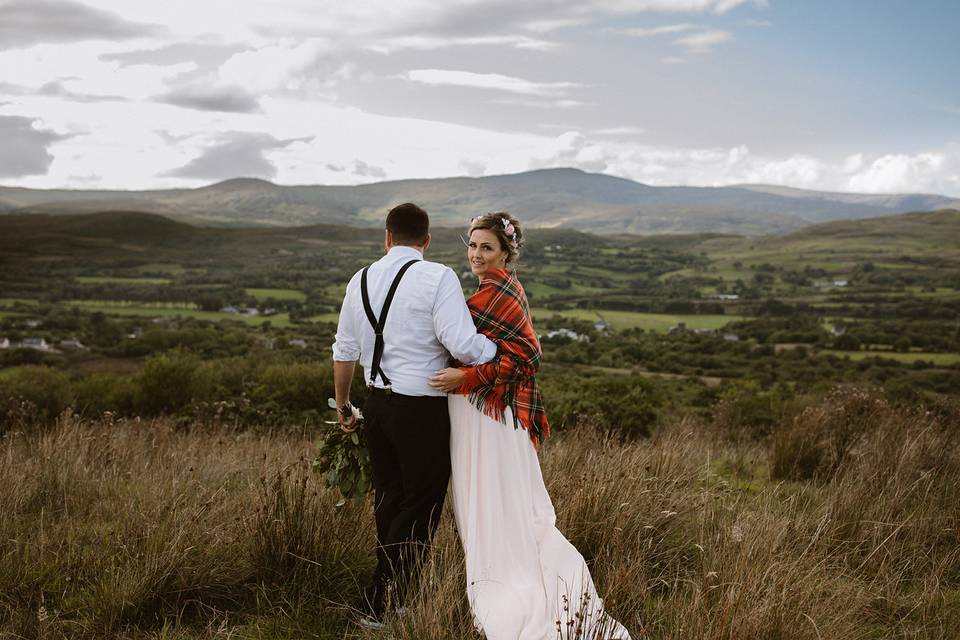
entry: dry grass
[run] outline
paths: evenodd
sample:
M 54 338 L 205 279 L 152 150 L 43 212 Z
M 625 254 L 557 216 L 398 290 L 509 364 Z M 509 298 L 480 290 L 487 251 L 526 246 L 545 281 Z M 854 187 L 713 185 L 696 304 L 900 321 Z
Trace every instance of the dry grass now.
M 585 427 L 560 435 L 546 446 L 541 460 L 562 529 L 589 560 L 607 607 L 640 639 L 785 639 L 956 638 L 960 623 L 960 428 L 955 413 L 940 415 L 892 407 L 866 392 L 839 392 L 774 428 L 770 444 L 728 439 L 729 427 L 681 420 L 649 440 L 622 444 Z M 335 499 L 308 470 L 314 443 L 300 436 L 177 430 L 170 422 L 85 422 L 66 414 L 41 434 L 6 433 L 0 448 L 0 638 L 375 638 L 356 627 L 352 607 L 372 566 L 372 518 L 367 504 L 334 509 Z M 393 636 L 402 639 L 476 639 L 465 600 L 462 555 L 448 513 L 408 615 L 393 622 Z

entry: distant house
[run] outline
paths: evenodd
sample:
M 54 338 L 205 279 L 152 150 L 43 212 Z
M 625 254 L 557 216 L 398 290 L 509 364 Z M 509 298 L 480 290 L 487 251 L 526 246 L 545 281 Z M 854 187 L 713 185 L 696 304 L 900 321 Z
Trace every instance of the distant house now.
M 723 339 L 726 341 L 731 342 L 738 342 L 740 339 L 738 335 L 730 333 L 727 333 L 723 335 Z
M 844 287 L 848 286 L 848 281 L 843 279 L 836 279 L 838 280 L 833 280 L 833 286 L 838 287 Z
M 846 334 L 846 327 L 842 325 L 838 324 L 833 324 L 830 329 L 830 333 L 835 336 L 840 336 Z
M 460 276 L 461 281 L 468 281 L 471 279 L 477 277 L 471 272 L 473 271 L 466 270 L 468 271 L 463 271 Z
M 40 320 L 30 319 L 25 322 L 25 323 L 27 327 L 32 328 L 36 328 L 40 326 L 42 324 Z
M 700 335 L 713 335 L 717 333 L 716 329 L 704 328 L 698 328 L 693 330 L 693 333 Z
M 257 308 L 253 307 L 248 307 L 243 310 L 243 315 L 254 316 L 259 316 L 260 312 Z
M 307 342 L 303 339 L 295 338 L 288 341 L 288 345 L 302 349 L 307 347 Z
M 240 312 L 239 309 L 233 306 L 228 306 L 220 309 L 220 313 L 237 314 Z
M 547 339 L 560 338 L 566 338 L 575 341 L 589 341 L 589 336 L 579 334 L 575 331 L 565 328 L 560 328 L 562 329 L 553 330 L 544 335 Z
M 610 326 L 607 322 L 601 319 L 594 323 L 594 329 L 600 332 L 605 332 L 609 331 Z
M 74 338 L 69 340 L 61 340 L 58 345 L 62 348 L 72 350 L 88 350 L 88 348 Z
M 26 338 L 18 345 L 20 348 L 46 352 L 50 352 L 54 351 L 51 345 L 43 338 Z
M 277 312 L 275 308 L 267 308 L 262 311 L 262 315 L 267 316 L 275 315 Z
M 0 349 L 9 349 L 11 345 L 10 346 L 10 342 L 8 338 L 4 337 L 0 342 Z
M 739 300 L 740 295 L 736 294 L 712 294 L 711 298 L 718 300 L 725 301 L 734 301 Z
M 126 336 L 127 338 L 132 339 L 138 339 L 142 336 L 143 330 L 139 327 L 135 327 L 133 331 Z

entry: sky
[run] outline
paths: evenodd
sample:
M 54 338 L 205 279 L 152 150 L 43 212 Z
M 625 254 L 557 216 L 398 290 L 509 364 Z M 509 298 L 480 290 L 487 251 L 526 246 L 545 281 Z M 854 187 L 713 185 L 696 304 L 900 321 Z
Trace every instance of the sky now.
M 282 184 L 358 184 L 395 179 L 495 175 L 551 167 L 574 167 L 657 185 L 775 184 L 808 189 L 870 193 L 924 192 L 960 197 L 960 2 L 949 0 L 356 0 L 0 0 L 0 185 L 40 188 L 129 189 L 196 187 L 232 177 L 258 177 Z

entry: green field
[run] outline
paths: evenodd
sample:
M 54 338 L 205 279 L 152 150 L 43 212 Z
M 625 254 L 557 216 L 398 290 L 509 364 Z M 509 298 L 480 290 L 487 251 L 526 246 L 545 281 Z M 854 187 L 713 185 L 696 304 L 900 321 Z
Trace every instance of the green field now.
M 591 321 L 604 320 L 614 329 L 619 330 L 633 328 L 641 328 L 648 331 L 665 332 L 680 322 L 684 322 L 689 329 L 718 329 L 730 322 L 742 320 L 743 316 L 729 315 L 683 315 L 648 313 L 623 311 L 596 311 L 581 309 L 558 311 L 541 308 L 532 308 L 531 312 L 535 320 L 548 318 L 557 315 L 573 319 Z
M 135 277 L 88 276 L 76 276 L 75 281 L 82 284 L 108 284 L 112 283 L 121 284 L 133 284 L 162 285 L 171 284 L 171 279 L 161 278 Z
M 916 352 L 857 351 L 845 351 L 824 349 L 817 352 L 822 355 L 833 355 L 839 357 L 848 357 L 852 360 L 862 360 L 868 358 L 879 358 L 895 360 L 906 363 L 912 363 L 918 361 L 925 361 L 937 365 L 947 366 L 960 363 L 960 354 L 950 353 Z
M 246 294 L 260 300 L 274 299 L 277 300 L 292 300 L 302 302 L 306 300 L 306 295 L 302 292 L 297 290 L 289 289 L 253 288 L 248 288 L 244 290 Z
M 306 319 L 308 322 L 325 323 L 338 323 L 339 317 L 339 312 L 332 312 L 330 313 L 322 314 L 310 317 Z
M 100 311 L 108 315 L 144 317 L 185 317 L 211 321 L 232 320 L 243 322 L 244 324 L 258 326 L 265 322 L 269 321 L 272 326 L 281 327 L 292 326 L 288 314 L 284 313 L 268 316 L 254 316 L 197 310 L 193 304 L 193 308 L 187 308 L 187 303 L 166 303 L 170 306 L 156 306 L 164 303 L 149 303 L 139 304 L 119 302 L 72 300 L 64 304 Z
M 32 306 L 36 306 L 38 303 L 38 301 L 34 299 L 24 298 L 0 298 L 0 307 L 11 307 L 17 304 Z
M 146 309 L 177 310 L 190 311 L 199 309 L 195 303 L 179 302 L 148 302 L 121 300 L 96 300 L 74 299 L 64 301 L 64 304 L 72 306 L 92 308 L 98 309 L 105 308 L 139 308 Z

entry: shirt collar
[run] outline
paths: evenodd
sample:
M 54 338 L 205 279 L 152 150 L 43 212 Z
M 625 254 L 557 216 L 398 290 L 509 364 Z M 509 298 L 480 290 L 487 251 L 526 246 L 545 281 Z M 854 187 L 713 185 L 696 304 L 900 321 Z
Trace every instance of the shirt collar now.
M 423 253 L 420 251 L 412 247 L 403 245 L 395 245 L 388 251 L 387 255 L 393 257 L 408 257 L 412 258 L 423 259 Z

